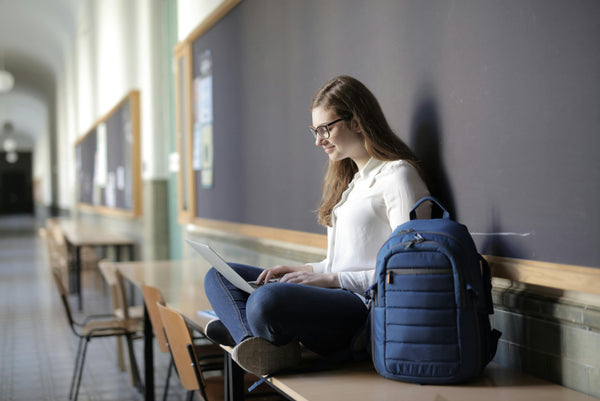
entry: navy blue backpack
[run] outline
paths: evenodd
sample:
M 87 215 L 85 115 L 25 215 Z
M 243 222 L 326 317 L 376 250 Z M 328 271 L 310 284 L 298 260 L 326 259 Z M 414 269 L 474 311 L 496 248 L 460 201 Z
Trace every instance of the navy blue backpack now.
M 488 264 L 478 252 L 470 234 L 465 226 L 450 219 L 448 211 L 433 197 L 426 197 L 417 202 L 410 213 L 411 220 L 397 227 L 378 253 L 376 272 L 376 282 L 370 291 L 371 303 L 371 354 L 376 369 L 380 375 L 390 379 L 423 384 L 440 384 L 461 382 L 476 378 L 495 355 L 500 332 L 491 328 L 489 317 L 493 312 L 491 293 L 491 277 Z M 416 218 L 416 209 L 428 199 L 443 210 L 442 218 L 420 220 Z

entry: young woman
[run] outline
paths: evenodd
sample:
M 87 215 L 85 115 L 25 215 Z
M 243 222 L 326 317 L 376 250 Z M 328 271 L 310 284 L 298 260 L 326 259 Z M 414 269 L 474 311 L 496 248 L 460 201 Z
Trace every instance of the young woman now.
M 297 266 L 277 266 L 266 270 L 242 265 L 232 265 L 244 278 L 265 284 L 249 295 L 237 289 L 212 268 L 205 279 L 206 293 L 216 313 L 231 336 L 233 348 L 232 357 L 241 367 L 258 374 L 268 374 L 297 364 L 299 360 L 299 343 L 321 355 L 331 354 L 348 347 L 357 331 L 363 327 L 368 313 L 363 293 L 375 280 L 376 257 L 381 246 L 397 226 L 409 220 L 409 213 L 416 201 L 429 194 L 415 157 L 406 144 L 392 132 L 374 95 L 360 81 L 348 76 L 339 76 L 325 83 L 314 96 L 311 107 L 313 125 L 309 127 L 316 144 L 329 156 L 329 166 L 323 184 L 323 195 L 318 211 L 318 222 L 327 227 L 328 249 L 325 261 Z M 216 328 L 222 323 L 218 322 L 207 330 L 207 335 L 225 341 Z M 420 210 L 421 217 L 427 217 L 428 210 Z M 277 277 L 278 283 L 268 282 Z

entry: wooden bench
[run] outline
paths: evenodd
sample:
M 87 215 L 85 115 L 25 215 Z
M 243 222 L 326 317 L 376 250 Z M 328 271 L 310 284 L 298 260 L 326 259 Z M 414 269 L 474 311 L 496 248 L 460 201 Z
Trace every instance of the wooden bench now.
M 489 365 L 479 379 L 471 383 L 445 386 L 433 385 L 421 385 L 399 382 L 383 378 L 376 373 L 371 363 L 354 363 L 338 369 L 324 372 L 273 377 L 269 382 L 276 388 L 294 400 L 305 401 L 327 400 L 332 401 L 362 401 L 366 400 L 381 401 L 403 400 L 418 401 L 499 401 L 503 400 L 522 401 L 542 400 L 547 401 L 592 401 L 596 398 L 515 371 L 493 363 Z
M 290 399 L 311 401 L 322 400 L 334 401 L 371 400 L 379 401 L 394 400 L 462 401 L 469 400 L 498 401 L 502 400 L 587 401 L 595 400 L 594 398 L 567 388 L 541 380 L 495 364 L 488 366 L 481 377 L 472 383 L 448 386 L 423 386 L 389 380 L 378 375 L 371 364 L 367 361 L 358 363 L 347 363 L 321 372 L 284 375 L 276 375 L 266 381 Z M 199 259 L 180 261 L 145 261 L 110 263 L 122 272 L 126 279 L 139 286 L 143 283 L 159 288 L 170 306 L 180 311 L 191 326 L 200 331 L 204 330 L 208 317 L 197 312 L 201 310 L 209 309 L 210 305 L 202 289 L 205 272 L 211 267 Z M 146 336 L 148 342 L 144 349 L 150 353 L 145 356 L 146 376 L 145 384 L 153 383 L 151 331 Z M 227 385 L 234 390 L 229 393 L 236 394 L 233 369 Z M 154 400 L 153 388 L 146 393 L 146 400 Z M 240 399 L 233 395 L 228 400 Z
M 542 294 L 574 294 L 586 302 L 591 298 L 594 306 L 600 292 L 600 269 L 543 262 L 499 257 L 486 255 L 486 259 L 490 262 L 495 281 L 501 288 L 508 281 L 513 289 L 518 284 L 525 287 L 526 292 L 534 290 Z M 249 253 L 261 253 L 274 254 L 300 261 L 309 261 L 296 256 L 303 253 L 314 255 L 316 261 L 326 256 L 327 236 L 273 228 L 203 219 L 198 219 L 191 231 L 204 239 L 240 244 L 242 248 L 250 249 Z M 419 391 L 427 396 L 423 398 L 440 401 L 447 399 L 499 399 L 596 399 L 591 397 L 496 364 L 491 364 L 478 382 L 460 386 L 432 386 L 433 390 Z M 329 392 L 327 398 L 314 398 L 328 388 L 338 388 L 336 392 L 347 394 L 339 399 L 351 399 L 350 395 L 361 395 L 355 399 L 385 399 L 387 392 L 412 393 L 416 386 L 383 379 L 377 375 L 373 368 L 368 365 L 357 370 L 350 369 L 311 375 L 300 375 L 292 377 L 274 377 L 271 383 L 296 399 L 338 399 Z M 438 398 L 426 398 L 439 389 Z M 266 256 L 264 267 L 272 264 Z M 467 390 L 467 394 L 460 394 L 460 388 Z M 551 397 L 542 396 L 548 391 L 552 393 Z M 473 394 L 473 388 L 479 388 L 477 392 Z M 376 398 L 367 394 L 378 394 Z M 251 264 L 252 260 L 242 261 Z M 430 386 L 418 387 L 424 389 Z

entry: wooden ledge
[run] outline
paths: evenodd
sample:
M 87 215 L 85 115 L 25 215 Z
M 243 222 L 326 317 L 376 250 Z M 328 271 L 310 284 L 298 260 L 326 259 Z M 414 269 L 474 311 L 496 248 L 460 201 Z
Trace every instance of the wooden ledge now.
M 596 268 L 552 263 L 539 261 L 509 258 L 486 255 L 485 257 L 489 264 L 492 272 L 492 276 L 507 279 L 513 281 L 529 284 L 546 287 L 583 292 L 594 294 L 600 294 L 600 269 Z
M 490 265 L 492 276 L 531 285 L 596 294 L 600 294 L 600 268 L 586 267 L 530 260 L 501 257 L 490 255 L 484 255 Z M 296 247 L 305 247 L 323 250 L 327 249 L 327 239 L 326 235 L 261 226 L 206 219 L 196 218 L 191 226 L 190 232 L 208 232 L 214 234 L 263 242 L 268 241 L 285 247 L 291 244 Z
M 199 232 L 206 231 L 216 234 L 224 234 L 228 236 L 232 235 L 248 239 L 262 240 L 266 239 L 275 242 L 287 243 L 314 248 L 327 249 L 327 239 L 326 235 L 317 234 L 299 231 L 289 230 L 269 227 L 229 222 L 217 220 L 195 218 L 191 231 Z

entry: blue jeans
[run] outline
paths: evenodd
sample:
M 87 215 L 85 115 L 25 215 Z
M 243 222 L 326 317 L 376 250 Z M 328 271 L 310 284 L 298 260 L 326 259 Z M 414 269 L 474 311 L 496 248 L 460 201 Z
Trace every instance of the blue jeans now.
M 215 312 L 230 332 L 234 340 L 238 343 L 249 337 L 261 337 L 276 345 L 284 345 L 295 339 L 312 351 L 322 355 L 327 355 L 341 350 L 349 346 L 355 334 L 364 326 L 368 313 L 367 307 L 359 297 L 347 290 L 323 288 L 291 283 L 271 283 L 258 288 L 250 295 L 238 289 L 213 268 L 207 274 L 205 281 L 205 292 Z M 230 264 L 246 281 L 255 280 L 263 269 L 237 264 Z

